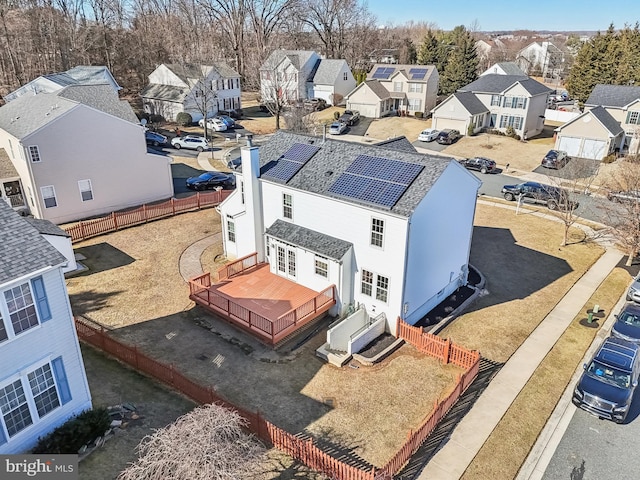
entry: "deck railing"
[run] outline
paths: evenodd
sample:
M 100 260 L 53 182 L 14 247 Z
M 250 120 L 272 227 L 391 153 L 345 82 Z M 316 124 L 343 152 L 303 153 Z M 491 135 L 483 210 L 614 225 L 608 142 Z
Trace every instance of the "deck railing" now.
M 235 275 L 243 273 L 257 266 L 258 264 L 257 253 L 255 252 L 246 256 L 229 263 L 218 269 L 217 273 L 218 283 Z
M 139 207 L 112 213 L 107 216 L 95 219 L 81 221 L 71 226 L 62 227 L 71 235 L 72 243 L 107 233 L 145 223 L 150 221 L 200 209 L 213 207 L 218 205 L 233 192 L 225 189 L 211 192 L 198 193 L 184 198 L 172 198 L 163 202 L 143 205 Z

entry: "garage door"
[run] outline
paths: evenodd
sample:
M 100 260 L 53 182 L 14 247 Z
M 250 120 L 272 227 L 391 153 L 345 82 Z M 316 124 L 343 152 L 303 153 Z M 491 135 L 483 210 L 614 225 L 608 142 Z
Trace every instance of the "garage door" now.
M 361 116 L 366 117 L 372 118 L 376 118 L 377 116 L 376 106 L 368 104 L 360 104 L 348 102 L 347 105 L 347 109 L 355 110 L 359 112 Z
M 593 140 L 585 139 L 582 146 L 582 151 L 580 157 L 585 158 L 591 159 L 600 160 L 605 156 L 605 151 L 606 145 L 605 141 L 599 140 Z
M 466 121 L 464 120 L 443 118 L 438 118 L 434 118 L 433 128 L 438 130 L 449 129 L 454 129 L 459 131 L 462 135 L 466 135 Z
M 558 150 L 566 151 L 569 157 L 579 157 L 582 141 L 582 139 L 578 137 L 569 137 L 561 136 L 558 146 Z

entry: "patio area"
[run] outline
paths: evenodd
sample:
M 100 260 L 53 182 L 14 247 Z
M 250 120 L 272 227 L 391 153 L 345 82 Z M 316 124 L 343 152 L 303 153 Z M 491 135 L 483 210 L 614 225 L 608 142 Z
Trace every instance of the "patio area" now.
M 219 283 L 211 284 L 211 273 L 206 273 L 190 280 L 190 298 L 198 304 L 223 317 L 235 325 L 249 331 L 268 344 L 275 345 L 292 333 L 327 312 L 336 303 L 334 285 L 320 292 L 315 291 L 275 274 L 271 273 L 267 263 L 257 263 L 254 254 L 222 267 L 225 274 L 218 273 Z

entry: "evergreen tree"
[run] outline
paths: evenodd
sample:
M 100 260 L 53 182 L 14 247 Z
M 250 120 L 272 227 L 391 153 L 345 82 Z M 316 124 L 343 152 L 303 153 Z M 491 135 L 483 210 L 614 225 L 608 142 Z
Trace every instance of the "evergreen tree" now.
M 399 53 L 399 64 L 416 64 L 417 58 L 417 51 L 413 42 L 410 38 L 405 38 L 402 43 Z
M 440 93 L 443 95 L 448 95 L 471 82 L 477 78 L 477 71 L 479 62 L 475 48 L 475 42 L 470 32 L 466 30 L 464 26 L 459 26 L 449 33 L 449 40 L 455 43 L 448 46 L 447 62 L 441 74 L 440 81 Z
M 434 65 L 438 66 L 440 53 L 440 42 L 436 35 L 432 30 L 428 30 L 417 53 L 418 64 L 423 65 Z

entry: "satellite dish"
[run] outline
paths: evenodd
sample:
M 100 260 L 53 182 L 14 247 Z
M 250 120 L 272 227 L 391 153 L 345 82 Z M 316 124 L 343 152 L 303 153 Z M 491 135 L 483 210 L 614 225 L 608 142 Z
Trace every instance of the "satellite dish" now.
M 148 121 L 144 118 L 140 120 L 140 123 L 142 126 L 146 126 L 147 122 Z

